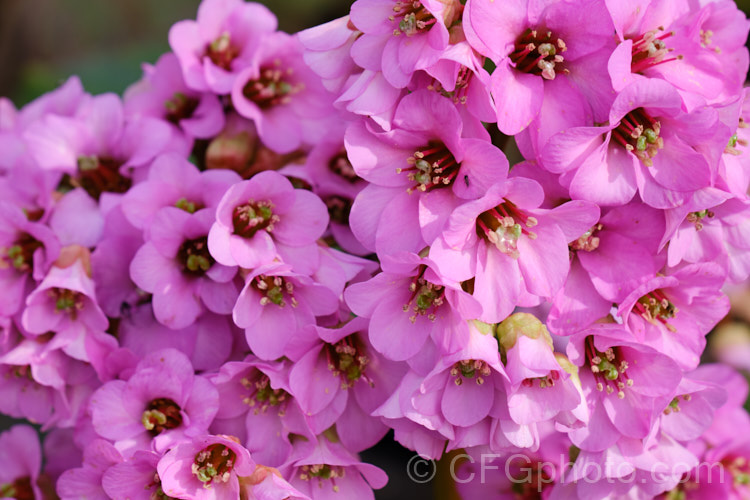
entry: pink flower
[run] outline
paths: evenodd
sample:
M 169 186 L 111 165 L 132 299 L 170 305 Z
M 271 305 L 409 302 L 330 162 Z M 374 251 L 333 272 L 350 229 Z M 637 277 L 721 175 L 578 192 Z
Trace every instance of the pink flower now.
M 249 269 L 269 264 L 278 257 L 301 272 L 312 273 L 317 266 L 317 246 L 315 242 L 324 232 L 328 222 L 327 209 L 320 199 L 308 191 L 294 189 L 290 181 L 280 174 L 268 170 L 258 174 L 249 180 L 233 185 L 225 194 L 216 210 L 216 221 L 208 234 L 208 245 L 212 256 L 217 262 L 226 266 L 238 266 Z
M 42 456 L 37 432 L 29 425 L 15 425 L 0 435 L 0 463 L 4 464 L 0 472 L 0 493 L 3 497 L 32 500 L 42 498 L 42 494 L 37 483 L 41 469 Z
M 157 467 L 163 493 L 171 497 L 203 499 L 207 500 L 217 498 L 239 498 L 240 485 L 238 477 L 251 475 L 255 468 L 255 464 L 248 451 L 228 436 L 198 436 L 189 441 L 180 442 L 159 460 Z
M 231 90 L 237 75 L 251 64 L 261 40 L 275 31 L 277 27 L 277 21 L 274 15 L 264 6 L 258 3 L 247 3 L 241 0 L 204 0 L 198 8 L 197 21 L 187 20 L 181 21 L 172 26 L 169 33 L 169 43 L 180 62 L 185 83 L 188 87 L 197 91 L 210 91 L 217 94 L 228 94 Z

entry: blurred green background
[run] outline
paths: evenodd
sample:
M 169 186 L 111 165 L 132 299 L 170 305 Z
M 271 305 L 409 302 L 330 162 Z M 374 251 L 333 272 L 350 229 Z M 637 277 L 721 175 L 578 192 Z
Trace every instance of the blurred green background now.
M 0 0 L 0 96 L 8 96 L 19 106 L 56 87 L 69 76 L 75 74 L 80 76 L 86 89 L 93 94 L 111 91 L 120 93 L 129 85 L 141 77 L 141 62 L 155 62 L 159 55 L 169 50 L 167 36 L 170 26 L 178 20 L 195 18 L 200 0 Z M 278 16 L 281 30 L 295 32 L 347 14 L 351 0 L 260 0 Z
M 168 50 L 167 35 L 170 26 L 176 21 L 189 18 L 194 19 L 200 0 L 0 0 L 0 95 L 10 97 L 19 106 L 54 88 L 72 74 L 79 75 L 88 91 L 94 93 L 113 91 L 120 93 L 131 83 L 140 79 L 140 62 L 155 62 L 159 55 Z M 316 25 L 346 14 L 353 0 L 260 0 L 278 16 L 281 30 L 292 32 Z M 737 0 L 738 5 L 746 12 L 750 11 L 750 0 Z

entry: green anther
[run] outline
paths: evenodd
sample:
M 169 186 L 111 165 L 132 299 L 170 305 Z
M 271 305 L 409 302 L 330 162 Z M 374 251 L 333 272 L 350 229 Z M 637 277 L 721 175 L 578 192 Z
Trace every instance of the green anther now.
M 283 81 L 279 83 L 279 93 L 283 95 L 291 93 L 293 89 L 291 85 L 291 84 L 288 83 L 284 81 Z
M 180 92 L 176 92 L 170 100 L 165 101 L 164 105 L 167 110 L 171 112 L 175 112 L 180 109 L 181 106 L 184 105 L 188 98 L 184 94 Z
M 329 465 L 324 465 L 317 470 L 310 470 L 309 473 L 310 476 L 316 477 L 324 479 L 330 479 L 332 475 L 332 471 Z
M 181 198 L 175 203 L 175 207 L 192 214 L 196 212 L 197 210 L 195 203 L 189 201 L 185 198 Z
M 265 220 L 269 220 L 272 216 L 272 212 L 269 206 L 262 205 L 258 207 L 261 217 Z M 252 212 L 251 217 L 255 217 L 255 213 L 251 210 Z
M 416 299 L 417 307 L 422 310 L 425 310 L 432 306 L 433 302 L 436 298 L 436 294 L 433 290 L 426 287 L 423 287 Z
M 647 138 L 646 136 L 642 134 L 637 138 L 636 145 L 636 149 L 639 151 L 645 151 L 647 147 Z
M 460 369 L 463 377 L 468 378 L 472 378 L 474 377 L 476 373 L 476 369 L 474 367 L 472 363 L 464 365 L 465 364 L 460 364 Z
M 266 294 L 266 297 L 273 303 L 280 306 L 283 301 L 283 292 L 281 288 L 277 286 L 273 286 L 275 287 L 269 289 Z
M 550 43 L 543 43 L 538 46 L 537 50 L 540 55 L 547 56 L 552 56 L 556 55 L 556 50 L 554 45 Z
M 145 410 L 142 416 L 142 423 L 145 429 L 150 431 L 154 429 L 158 425 L 164 425 L 167 421 L 166 415 L 158 410 Z
M 422 171 L 427 172 L 431 171 L 431 166 L 429 162 L 423 159 L 419 159 L 421 160 L 417 160 L 415 165 L 418 169 Z
M 648 143 L 653 144 L 657 142 L 658 136 L 654 130 L 650 129 L 645 129 L 643 133 L 643 136 L 645 136 Z
M 516 223 L 511 229 L 511 233 L 515 239 L 517 239 L 521 236 L 522 232 L 522 228 L 520 224 Z
M 619 373 L 617 369 L 613 364 L 606 360 L 602 360 L 598 365 L 599 370 L 603 373 L 606 379 L 612 381 L 616 380 L 619 376 Z
M 75 299 L 71 296 L 62 296 L 57 299 L 55 306 L 57 311 L 60 311 L 72 309 L 75 305 Z
M 421 173 L 415 175 L 414 180 L 421 184 L 429 184 L 431 181 L 431 176 L 427 173 Z
M 686 495 L 685 491 L 678 489 L 674 489 L 667 493 L 667 500 L 684 500 L 686 499 Z
M 199 269 L 205 272 L 209 270 L 211 266 L 209 260 L 202 256 L 198 255 L 189 255 L 187 261 L 187 268 L 191 271 L 198 271 Z
M 410 33 L 415 30 L 416 24 L 416 16 L 413 12 L 403 17 L 403 19 L 399 22 L 399 28 L 402 32 L 406 33 Z
M 209 465 L 204 467 L 197 470 L 196 474 L 198 478 L 202 482 L 210 482 L 217 474 L 217 470 L 213 467 Z
M 679 402 L 678 398 L 674 398 L 669 404 L 670 407 L 674 410 L 679 411 Z
M 361 377 L 362 373 L 360 366 L 356 364 L 354 364 L 346 370 L 348 379 L 354 381 L 358 380 Z
M 15 488 L 14 488 L 13 484 L 7 484 L 3 485 L 0 485 L 0 498 L 15 498 L 16 494 Z
M 750 485 L 750 474 L 738 472 L 734 474 L 734 482 L 737 484 L 746 485 Z
M 708 210 L 704 209 L 705 210 L 694 212 L 694 214 L 695 216 L 700 219 L 706 217 L 708 214 Z
M 728 144 L 730 147 L 734 147 L 737 145 L 738 139 L 737 134 L 734 134 L 730 139 Z

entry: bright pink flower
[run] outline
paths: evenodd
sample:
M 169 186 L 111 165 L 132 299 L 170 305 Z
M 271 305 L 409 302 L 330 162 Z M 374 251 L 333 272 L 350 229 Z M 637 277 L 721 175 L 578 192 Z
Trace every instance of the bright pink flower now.
M 239 498 L 240 486 L 239 477 L 251 475 L 255 468 L 255 463 L 247 450 L 228 436 L 198 436 L 189 441 L 181 442 L 167 452 L 159 461 L 157 467 L 162 489 L 165 495 L 172 497 L 208 500 L 216 498 Z
M 302 58 L 303 49 L 298 39 L 285 33 L 278 32 L 265 38 L 251 64 L 238 75 L 231 92 L 232 104 L 239 114 L 253 121 L 264 144 L 273 151 L 280 154 L 292 152 L 303 144 L 316 143 L 324 137 L 329 127 L 327 121 L 331 119 L 331 104 L 333 97 L 323 86 L 318 76 L 313 73 Z
M 323 234 L 328 223 L 327 208 L 319 198 L 308 191 L 294 188 L 289 180 L 277 172 L 267 171 L 258 174 L 251 179 L 234 185 L 225 194 L 216 210 L 216 222 L 211 228 L 208 238 L 209 249 L 213 258 L 219 263 L 228 266 L 238 265 L 244 268 L 250 269 L 269 264 L 279 257 L 299 272 L 313 273 L 318 265 L 316 240 Z
M 694 369 L 698 364 L 705 345 L 705 336 L 729 311 L 729 300 L 721 291 L 726 275 L 719 265 L 709 262 L 681 266 L 665 275 L 657 275 L 644 282 L 620 302 L 617 314 L 639 341 L 669 356 L 686 370 Z
M 98 435 L 114 442 L 115 447 L 128 457 L 138 450 L 152 450 L 162 452 L 187 437 L 205 434 L 217 411 L 218 392 L 206 377 L 195 375 L 190 362 L 185 355 L 173 349 L 165 349 L 151 353 L 138 364 L 128 380 L 116 380 L 107 382 L 91 396 L 90 409 L 94 429 Z
M 277 21 L 273 13 L 261 4 L 239 0 L 203 0 L 199 7 L 196 21 L 190 20 L 181 21 L 172 26 L 169 33 L 169 43 L 180 62 L 185 83 L 188 87 L 197 91 L 211 91 L 217 94 L 229 94 L 237 75 L 251 64 L 261 41 L 277 29 Z
M 555 105 L 546 109 L 543 119 L 555 119 L 570 102 L 581 102 L 581 93 L 597 104 L 595 110 L 606 109 L 610 85 L 608 80 L 596 66 L 604 62 L 611 51 L 612 22 L 603 2 L 589 0 L 584 3 L 563 1 L 538 3 L 527 0 L 515 0 L 498 3 L 488 0 L 468 0 L 464 17 L 464 28 L 467 39 L 474 49 L 493 60 L 498 65 L 492 74 L 491 89 L 497 109 L 498 128 L 505 134 L 514 135 L 526 128 L 540 112 L 547 93 L 561 94 Z M 579 29 L 582 24 L 586 26 L 585 32 Z
M 225 120 L 223 107 L 219 99 L 215 94 L 206 92 L 202 93 L 190 89 L 184 82 L 178 58 L 172 52 L 161 56 L 154 66 L 144 65 L 144 78 L 131 86 L 125 91 L 124 98 L 125 115 L 139 117 L 148 116 L 165 120 L 182 130 L 188 137 L 205 139 L 214 137 L 223 129 Z

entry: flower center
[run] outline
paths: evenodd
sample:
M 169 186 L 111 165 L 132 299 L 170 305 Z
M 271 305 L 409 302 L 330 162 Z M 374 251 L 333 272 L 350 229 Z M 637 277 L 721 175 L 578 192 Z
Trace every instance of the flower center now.
M 603 229 L 603 224 L 597 224 L 590 229 L 576 240 L 569 245 L 572 250 L 582 250 L 588 252 L 594 251 L 598 248 L 600 241 L 599 237 L 595 236 L 595 234 Z
M 52 297 L 55 303 L 55 313 L 67 313 L 73 321 L 75 320 L 79 311 L 83 309 L 84 305 L 84 295 L 78 292 L 69 289 L 59 288 L 52 288 L 48 290 L 48 294 Z
M 92 198 L 98 200 L 103 192 L 124 193 L 131 187 L 132 181 L 120 173 L 120 163 L 111 157 L 91 155 L 89 156 L 80 156 L 77 161 L 79 178 L 77 181 L 71 180 L 71 184 L 75 187 L 76 184 L 80 185 Z
M 554 387 L 556 382 L 560 378 L 560 374 L 558 370 L 554 370 L 549 372 L 548 376 L 542 377 L 528 378 L 523 380 L 522 385 L 525 387 L 530 388 L 534 386 L 534 382 L 537 381 L 540 388 Z
M 432 83 L 426 88 L 429 90 L 434 91 L 445 97 L 452 99 L 455 104 L 466 104 L 468 96 L 467 95 L 469 85 L 474 75 L 473 71 L 469 68 L 465 66 L 461 66 L 456 79 L 454 91 L 447 91 L 437 79 L 433 79 Z
M 352 200 L 338 195 L 332 195 L 327 197 L 323 200 L 327 207 L 330 218 L 332 222 L 336 222 L 343 225 L 348 225 L 352 206 Z
M 732 477 L 735 487 L 743 487 L 743 492 L 746 487 L 750 485 L 750 462 L 745 456 L 730 456 L 723 459 L 721 462 L 730 473 Z
M 652 159 L 664 145 L 663 140 L 660 136 L 660 122 L 654 119 L 642 108 L 637 108 L 623 117 L 619 124 L 612 132 L 612 138 L 625 148 L 636 156 L 644 165 L 650 167 L 654 165 Z
M 254 414 L 265 413 L 269 407 L 279 407 L 279 415 L 283 417 L 284 411 L 284 404 L 287 400 L 289 395 L 284 389 L 273 389 L 270 385 L 270 380 L 267 375 L 261 373 L 252 380 L 248 377 L 244 377 L 239 381 L 245 389 L 249 390 L 249 394 L 242 397 L 242 401 L 250 407 L 254 409 Z
M 564 58 L 561 54 L 567 50 L 565 42 L 550 31 L 542 29 L 528 29 L 516 40 L 514 48 L 509 57 L 517 71 L 541 76 L 546 79 L 553 80 L 560 68 L 555 66 L 564 63 Z M 563 68 L 563 72 L 569 71 Z
M 704 228 L 703 227 L 702 219 L 708 217 L 709 219 L 715 216 L 714 212 L 707 209 L 703 210 L 689 213 L 686 218 L 687 222 L 693 223 L 696 230 L 699 231 Z
M 635 303 L 634 307 L 643 318 L 648 321 L 653 323 L 657 321 L 663 324 L 669 331 L 676 332 L 675 328 L 667 322 L 669 319 L 674 318 L 678 310 L 673 303 L 670 302 L 662 290 L 655 290 L 643 296 Z
M 33 256 L 35 251 L 39 248 L 43 247 L 43 244 L 27 233 L 21 233 L 15 243 L 9 247 L 0 249 L 0 269 L 7 267 L 1 264 L 3 260 L 8 265 L 13 266 L 17 271 L 24 272 L 31 272 L 33 269 Z
M 603 352 L 598 351 L 594 346 L 593 337 L 589 337 L 586 341 L 586 353 L 591 371 L 594 375 L 596 382 L 596 389 L 601 392 L 605 390 L 607 394 L 617 393 L 618 398 L 623 399 L 625 395 L 624 391 L 625 387 L 632 387 L 634 383 L 626 372 L 629 366 L 628 362 L 624 360 L 621 351 L 616 347 L 607 349 Z
M 425 280 L 423 276 L 427 266 L 422 265 L 417 276 L 414 277 L 409 285 L 411 295 L 408 301 L 403 307 L 404 312 L 413 312 L 409 319 L 414 324 L 418 316 L 427 316 L 430 321 L 436 320 L 436 313 L 438 309 L 445 302 L 445 290 L 444 286 L 436 285 Z
M 536 239 L 536 233 L 528 230 L 538 224 L 537 218 L 526 214 L 510 201 L 506 200 L 496 207 L 481 213 L 477 219 L 477 234 L 496 246 L 498 250 L 514 259 L 518 259 L 519 253 L 517 246 L 518 241 L 522 234 L 531 239 Z
M 215 261 L 211 256 L 208 249 L 207 240 L 207 236 L 183 242 L 178 251 L 177 258 L 183 268 L 183 272 L 195 276 L 201 276 L 211 268 Z
M 195 98 L 191 98 L 180 92 L 176 92 L 171 98 L 164 103 L 167 112 L 166 119 L 170 122 L 176 125 L 182 120 L 192 117 L 193 114 L 199 104 L 199 100 Z
M 192 214 L 201 209 L 205 207 L 202 204 L 190 201 L 183 197 L 176 202 L 174 206 L 184 211 Z
M 267 67 L 261 68 L 259 77 L 246 83 L 243 89 L 243 95 L 249 100 L 255 103 L 260 109 L 264 110 L 280 104 L 288 104 L 291 100 L 291 96 L 301 91 L 305 86 L 301 83 L 294 85 L 285 80 L 294 74 L 294 70 L 290 67 L 285 71 L 280 68 L 281 62 L 276 60 L 273 67 Z
M 348 158 L 346 151 L 343 150 L 332 157 L 328 163 L 329 170 L 350 183 L 354 183 L 360 179 L 356 173 Z
M 406 190 L 411 193 L 417 190 L 424 192 L 437 188 L 451 185 L 458 173 L 460 166 L 446 146 L 440 141 L 431 141 L 424 149 L 416 152 L 406 160 L 409 167 L 396 169 L 397 173 L 406 172 L 409 180 L 415 183 Z
M 693 398 L 690 394 L 686 394 L 681 396 L 676 396 L 663 411 L 663 415 L 668 415 L 672 413 L 677 413 L 681 411 L 679 404 L 681 397 L 685 401 L 689 401 Z
M 487 363 L 481 360 L 466 359 L 468 360 L 462 360 L 454 364 L 450 371 L 450 375 L 454 378 L 455 385 L 459 386 L 463 384 L 465 379 L 475 379 L 476 385 L 481 385 L 485 382 L 483 377 L 487 377 L 491 374 L 491 370 Z
M 319 487 L 322 487 L 322 480 L 331 480 L 333 492 L 338 492 L 339 488 L 336 484 L 336 478 L 343 478 L 345 475 L 345 468 L 340 466 L 333 466 L 325 464 L 315 464 L 313 465 L 304 465 L 300 467 L 300 472 L 299 476 L 301 480 L 308 481 L 317 478 L 319 483 Z
M 210 487 L 214 482 L 225 483 L 229 480 L 236 461 L 236 453 L 223 444 L 215 443 L 205 448 L 197 454 L 191 467 L 193 474 L 203 483 L 205 488 Z
M 26 476 L 18 479 L 11 483 L 0 485 L 0 498 L 12 498 L 18 500 L 35 500 L 36 497 L 32 486 L 30 477 Z
M 683 56 L 667 57 L 675 49 L 667 48 L 664 40 L 674 35 L 674 31 L 665 32 L 663 27 L 659 27 L 657 30 L 649 31 L 637 38 L 633 38 L 631 70 L 634 73 L 640 73 L 649 68 L 661 64 L 679 59 Z
M 180 412 L 181 408 L 177 403 L 168 398 L 158 398 L 151 401 L 142 415 L 142 423 L 145 429 L 149 431 L 152 436 L 156 436 L 165 430 L 179 427 L 182 423 L 182 416 Z
M 427 31 L 436 21 L 433 15 L 417 0 L 412 1 L 408 0 L 397 0 L 393 8 L 394 14 L 388 17 L 391 22 L 398 23 L 393 33 L 395 37 L 403 33 L 407 36 L 412 36 Z
M 286 306 L 286 300 L 288 299 L 292 307 L 296 307 L 299 304 L 294 296 L 294 287 L 293 283 L 280 276 L 273 276 L 259 275 L 253 279 L 251 286 L 261 294 L 260 305 L 265 306 L 272 303 L 282 308 Z
M 334 376 L 338 376 L 341 381 L 341 388 L 346 389 L 354 386 L 355 383 L 361 379 L 372 385 L 374 385 L 365 372 L 369 359 L 366 354 L 364 345 L 355 333 L 346 337 L 335 344 L 326 344 L 326 352 L 328 364 L 328 369 L 332 371 Z
M 279 217 L 272 212 L 273 204 L 269 201 L 255 202 L 251 200 L 246 204 L 235 207 L 233 214 L 233 222 L 234 234 L 238 235 L 245 238 L 252 238 L 259 230 L 265 230 L 270 233 L 273 229 L 273 224 L 279 221 Z
M 215 65 L 227 71 L 231 71 L 232 62 L 239 56 L 240 50 L 234 46 L 231 42 L 230 36 L 228 32 L 224 32 L 206 47 L 205 56 L 209 58 Z

